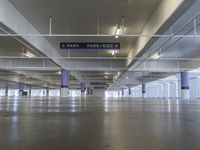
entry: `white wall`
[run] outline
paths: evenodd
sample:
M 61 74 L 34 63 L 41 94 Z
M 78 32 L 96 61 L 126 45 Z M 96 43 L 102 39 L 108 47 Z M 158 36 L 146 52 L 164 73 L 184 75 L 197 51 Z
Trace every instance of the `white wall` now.
M 192 99 L 199 98 L 200 98 L 200 77 L 196 77 L 189 80 L 191 81 L 189 83 L 190 87 L 190 96 Z

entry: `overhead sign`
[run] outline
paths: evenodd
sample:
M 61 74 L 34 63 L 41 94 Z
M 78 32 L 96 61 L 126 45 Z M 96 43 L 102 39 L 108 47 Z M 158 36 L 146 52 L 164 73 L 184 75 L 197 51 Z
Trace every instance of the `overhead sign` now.
M 73 50 L 87 49 L 96 50 L 94 49 L 105 50 L 120 50 L 120 43 L 67 43 L 64 42 L 60 43 L 60 49 L 75 49 Z

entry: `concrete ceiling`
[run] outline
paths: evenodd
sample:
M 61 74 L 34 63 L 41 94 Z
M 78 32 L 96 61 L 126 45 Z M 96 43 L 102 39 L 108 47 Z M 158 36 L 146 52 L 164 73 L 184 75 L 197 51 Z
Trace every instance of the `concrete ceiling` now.
M 29 58 L 24 55 L 24 50 L 27 50 L 36 57 L 43 57 L 43 55 L 26 47 L 13 37 L 0 37 L 0 63 L 0 75 L 1 85 L 10 87 L 17 88 L 19 82 L 25 82 L 29 87 L 29 85 L 37 87 L 45 87 L 56 88 L 60 87 L 60 76 L 59 72 L 60 68 L 56 70 L 45 70 L 45 68 L 49 66 L 54 65 L 51 67 L 55 67 L 58 66 L 51 61 L 46 59 Z M 72 76 L 70 78 L 69 88 L 79 88 L 79 81 L 77 80 Z M 45 61 L 46 63 L 46 67 L 42 68 L 38 67 L 38 71 L 35 67 L 37 63 L 40 67 L 42 64 L 40 63 Z M 23 66 L 26 64 L 29 68 L 29 71 L 23 70 Z M 21 67 L 23 71 L 18 71 L 21 70 L 14 67 L 16 67 Z M 4 67 L 5 64 L 5 66 L 10 65 L 10 67 Z M 34 67 L 34 69 L 30 68 Z
M 12 3 L 40 33 L 48 33 L 49 29 L 49 16 L 53 16 L 53 23 L 52 32 L 64 34 L 64 33 L 79 34 L 97 34 L 98 24 L 98 15 L 99 17 L 99 33 L 104 34 L 114 34 L 117 25 L 122 23 L 122 16 L 126 17 L 125 18 L 125 34 L 140 34 L 145 24 L 152 14 L 156 7 L 160 2 L 160 0 L 119 0 L 86 0 L 82 1 L 78 0 L 41 0 L 37 1 L 33 0 L 10 0 Z M 118 52 L 117 56 L 126 56 L 131 49 L 134 42 L 137 38 L 125 38 L 117 39 L 111 38 L 96 38 L 64 37 L 60 38 L 56 37 L 57 38 L 48 38 L 48 40 L 55 49 L 57 49 L 62 56 L 67 56 L 68 52 L 62 51 L 59 50 L 59 43 L 64 41 L 69 42 L 120 42 L 123 48 Z M 96 51 L 76 50 L 78 51 L 70 51 L 71 56 L 76 56 L 80 57 L 89 56 L 97 56 L 100 54 Z M 104 51 L 101 52 L 101 56 L 108 56 L 112 55 L 108 52 Z
M 98 34 L 98 14 L 99 16 L 99 34 L 114 34 L 117 24 L 122 24 L 122 16 L 125 16 L 125 34 L 141 34 L 146 24 L 147 23 L 157 7 L 160 4 L 161 0 L 104 0 L 101 1 L 93 0 L 80 1 L 76 0 L 40 0 L 36 1 L 32 0 L 9 0 L 18 11 L 41 33 L 48 33 L 49 27 L 49 16 L 53 16 L 53 24 L 52 33 L 61 34 L 67 33 L 68 34 Z M 134 71 L 124 72 L 119 80 L 112 83 L 114 78 L 117 74 L 118 71 L 113 72 L 108 69 L 109 75 L 105 79 L 105 71 L 98 71 L 97 65 L 110 68 L 110 65 L 126 66 L 126 59 L 122 60 L 113 59 L 109 60 L 101 60 L 95 59 L 91 61 L 86 58 L 83 60 L 74 59 L 75 65 L 77 60 L 80 65 L 79 67 L 76 72 L 79 80 L 84 82 L 94 88 L 107 88 L 111 84 L 110 88 L 125 88 L 130 85 L 137 85 L 143 83 L 166 77 L 172 74 L 171 72 L 157 71 L 158 72 L 150 71 L 139 71 L 141 72 Z M 128 57 L 128 54 L 135 49 L 135 44 L 138 40 L 138 38 L 122 38 L 116 39 L 113 37 L 55 37 L 48 37 L 47 39 L 51 46 L 63 57 L 108 57 L 112 56 L 110 50 L 105 51 L 71 50 L 72 51 L 59 50 L 59 42 L 120 42 L 123 47 L 117 52 L 116 57 Z M 163 57 L 179 57 L 196 55 L 197 50 L 199 47 L 197 40 L 182 39 L 163 53 Z M 23 46 L 19 43 L 16 43 L 14 39 L 4 37 L 0 39 L 4 44 L 0 48 L 0 53 L 5 56 L 7 55 L 20 56 L 22 51 Z M 24 71 L 20 72 L 25 75 L 32 74 L 34 79 L 38 79 L 38 73 L 42 77 L 46 77 L 44 81 L 49 80 L 54 81 L 59 84 L 59 75 L 55 75 L 56 70 L 46 71 L 35 71 L 30 72 Z M 69 60 L 66 59 L 66 65 L 74 67 Z M 143 56 L 148 56 L 151 54 L 151 50 L 148 50 Z M 173 22 L 167 22 L 167 28 L 170 28 Z M 86 71 L 93 65 L 94 65 L 94 69 L 91 71 Z M 168 66 L 172 65 L 177 62 L 171 62 L 173 64 L 166 62 Z M 85 71 L 81 70 L 82 66 L 81 65 L 84 65 Z M 71 81 L 78 81 L 72 77 Z M 38 56 L 44 56 L 40 52 Z M 135 63 L 130 67 L 134 68 Z M 159 64 L 165 66 L 163 62 Z M 185 10 L 189 9 L 189 5 L 186 9 Z M 89 62 L 92 65 L 88 65 Z M 77 82 L 75 86 L 78 86 Z
M 41 33 L 48 33 L 49 29 L 49 16 L 52 16 L 53 20 L 52 33 L 62 34 L 66 33 L 71 34 L 114 34 L 116 27 L 118 24 L 122 25 L 122 16 L 124 16 L 125 34 L 141 34 L 144 26 L 148 20 L 151 16 L 155 9 L 159 4 L 161 0 L 147 0 L 149 1 L 141 0 L 105 0 L 101 1 L 93 0 L 80 1 L 74 0 L 65 0 L 51 1 L 47 0 L 33 1 L 19 0 L 17 1 L 13 0 L 9 0 L 19 12 Z M 121 45 L 121 50 L 117 51 L 115 57 L 127 57 L 129 52 L 133 49 L 133 46 L 137 38 L 122 38 L 116 39 L 113 37 L 95 37 L 91 38 L 87 37 L 49 37 L 46 38 L 55 49 L 64 57 L 113 57 L 110 50 L 105 51 L 89 50 L 74 50 L 68 51 L 59 49 L 60 42 L 119 42 Z M 121 67 L 122 69 L 127 60 L 90 60 L 84 59 L 86 60 L 75 60 L 75 64 L 77 64 L 76 61 L 79 61 L 79 69 L 83 68 L 81 64 L 88 70 L 95 65 L 108 67 L 112 66 L 116 66 L 115 63 L 118 63 L 119 67 L 121 63 Z M 98 70 L 92 69 L 92 73 L 97 73 L 93 71 L 98 71 L 98 76 L 93 77 L 89 75 L 84 79 L 79 79 L 89 84 L 92 83 L 97 83 L 97 85 L 104 82 L 108 83 L 112 83 L 113 79 L 113 75 L 110 75 L 108 79 L 105 78 L 104 72 L 99 72 Z M 68 64 L 71 65 L 74 61 L 68 61 Z M 86 75 L 87 71 L 84 72 Z M 89 63 L 92 65 L 87 65 Z
M 163 34 L 167 35 L 171 34 L 171 29 L 173 29 L 173 33 L 176 33 L 176 35 L 185 35 L 185 37 L 178 38 L 160 38 L 153 44 L 141 55 L 142 59 L 136 60 L 136 63 L 131 66 L 128 72 L 124 73 L 114 84 L 110 86 L 110 88 L 121 89 L 127 86 L 131 81 L 133 87 L 139 84 L 158 80 L 178 73 L 184 70 L 191 70 L 199 67 L 200 59 L 200 37 L 186 37 L 188 35 L 194 35 L 194 28 L 197 30 L 196 34 L 200 36 L 200 14 L 195 18 L 196 24 L 195 28 L 194 25 L 194 20 L 190 20 L 199 13 L 199 9 L 200 1 L 198 1 L 189 9 L 173 24 L 171 24 L 173 28 L 169 27 Z M 156 53 L 161 53 L 161 57 L 154 60 L 152 56 Z M 138 70 L 144 70 L 139 72 Z

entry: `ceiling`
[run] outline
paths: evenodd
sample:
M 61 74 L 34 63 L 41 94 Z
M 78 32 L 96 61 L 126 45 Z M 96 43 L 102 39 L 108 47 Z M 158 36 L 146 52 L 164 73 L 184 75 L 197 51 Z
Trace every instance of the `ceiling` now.
M 82 1 L 78 0 L 41 0 L 37 1 L 33 0 L 10 0 L 12 3 L 40 33 L 49 33 L 49 16 L 53 16 L 52 33 L 61 34 L 67 33 L 70 34 L 114 34 L 116 27 L 118 24 L 122 25 L 122 16 L 124 16 L 125 34 L 140 34 L 146 22 L 149 18 L 158 4 L 159 4 L 160 0 L 118 0 L 86 0 Z M 122 49 L 116 54 L 119 56 L 126 56 L 131 49 L 134 42 L 137 38 L 127 38 L 115 39 L 112 37 L 97 38 L 77 37 L 53 37 L 47 39 L 55 49 L 57 49 L 62 56 L 67 56 L 69 52 L 59 50 L 59 46 L 60 42 L 120 42 Z M 101 51 L 100 53 L 97 51 L 75 50 L 77 51 L 71 51 L 69 55 L 76 57 L 81 57 L 88 56 L 94 57 L 99 55 L 104 56 L 110 56 L 111 54 L 106 51 Z M 99 31 L 97 30 L 99 25 Z
M 149 47 L 148 47 L 146 52 L 141 55 L 142 59 L 136 60 L 136 63 L 131 66 L 128 72 L 125 72 L 115 83 L 110 86 L 110 89 L 120 89 L 127 88 L 132 82 L 132 86 L 134 86 L 165 78 L 172 75 L 180 73 L 182 71 L 188 70 L 192 70 L 199 67 L 200 61 L 200 37 L 199 39 L 200 31 L 200 15 L 196 16 L 199 12 L 200 1 L 197 1 L 188 11 L 171 25 L 173 28 L 170 27 L 162 34 L 167 35 L 171 34 L 171 29 L 173 29 L 174 36 L 179 35 L 183 37 L 178 37 L 160 38 L 153 44 Z M 196 27 L 196 33 L 198 37 L 186 37 L 189 35 L 194 36 L 195 32 L 194 31 Z M 155 59 L 152 57 L 156 54 L 160 54 L 159 58 Z M 194 27 L 194 19 L 197 25 Z M 193 19 L 194 15 L 197 17 Z M 144 71 L 137 71 L 142 70 Z
M 152 15 L 155 9 L 159 4 L 161 0 L 86 0 L 82 1 L 78 0 L 27 0 L 9 0 L 18 11 L 42 34 L 49 33 L 49 16 L 52 16 L 53 21 L 52 26 L 52 33 L 57 34 L 114 34 L 117 26 L 123 24 L 122 16 L 124 16 L 124 34 L 141 34 L 145 25 Z M 126 64 L 127 59 L 129 52 L 133 50 L 137 39 L 136 37 L 123 37 L 116 39 L 113 37 L 55 37 L 45 37 L 48 41 L 61 56 L 65 57 L 66 61 L 77 61 L 80 64 L 97 64 L 101 63 L 101 66 L 106 67 L 117 64 Z M 108 72 L 102 71 L 98 71 L 98 68 L 95 68 L 91 71 L 83 71 L 80 66 L 76 71 L 73 71 L 73 74 L 77 74 L 77 79 L 72 76 L 71 75 L 70 84 L 72 88 L 79 88 L 80 82 L 83 82 L 93 88 L 107 88 L 109 87 L 115 89 L 125 88 L 130 85 L 134 86 L 146 82 L 152 81 L 172 75 L 174 72 L 155 71 L 125 71 L 123 74 L 118 71 L 114 71 L 108 70 Z M 161 58 L 179 58 L 188 56 L 190 58 L 198 55 L 199 44 L 199 40 L 187 39 L 184 38 L 180 40 L 172 39 L 162 47 L 163 57 Z M 31 66 L 35 64 L 42 65 L 43 60 L 51 67 L 58 67 L 59 69 L 54 69 L 47 71 L 43 70 L 17 71 L 13 71 L 14 75 L 12 76 L 18 76 L 18 74 L 23 74 L 25 78 L 30 74 L 29 83 L 32 84 L 43 81 L 41 86 L 46 86 L 51 80 L 52 86 L 59 86 L 60 82 L 60 76 L 58 72 L 61 68 L 51 60 L 41 59 L 33 61 Z M 121 49 L 116 52 L 115 56 L 112 56 L 111 50 L 60 50 L 59 48 L 60 42 L 119 42 L 121 45 Z M 0 54 L 3 56 L 10 56 L 19 57 L 23 55 L 23 50 L 24 46 L 17 40 L 9 37 L 0 37 L 0 42 L 3 42 L 0 46 Z M 37 57 L 43 57 L 45 56 L 35 49 L 26 48 L 30 51 Z M 148 51 L 144 53 L 145 58 L 151 57 L 152 53 L 151 47 L 148 47 Z M 121 74 L 123 75 L 116 81 L 112 80 Z M 99 57 L 110 58 L 105 60 L 104 59 L 98 60 Z M 76 59 L 71 60 L 66 58 L 81 57 Z M 142 58 L 138 63 L 142 62 L 140 66 L 142 68 L 143 64 Z M 121 60 L 116 59 L 118 57 L 126 58 Z M 161 43 L 158 39 L 157 41 L 158 45 Z M 23 59 L 24 63 L 26 63 L 27 59 Z M 89 57 L 93 58 L 92 60 L 87 58 Z M 85 65 L 88 70 L 89 66 Z M 128 67 L 124 65 L 125 68 Z
M 126 17 L 124 21 L 125 27 L 125 33 L 132 34 L 130 33 L 140 34 L 146 22 L 149 18 L 158 4 L 159 4 L 160 0 L 139 0 L 141 1 L 135 0 L 86 0 L 82 1 L 78 0 L 41 0 L 37 1 L 33 0 L 10 0 L 15 7 L 21 12 L 32 25 L 38 29 L 40 33 L 49 33 L 49 16 L 53 17 L 52 33 L 65 34 L 63 33 L 80 34 L 98 34 L 98 25 L 99 27 L 99 33 L 106 34 L 114 34 L 116 26 L 119 24 L 122 24 L 122 16 Z M 59 50 L 59 43 L 63 41 L 72 42 L 83 42 L 87 41 L 94 42 L 120 42 L 122 46 L 121 52 L 118 53 L 122 55 L 127 55 L 129 50 L 131 49 L 132 44 L 137 38 L 126 39 L 100 38 L 77 38 L 66 37 L 62 38 L 52 38 L 48 39 L 53 46 L 65 57 L 67 53 Z M 83 51 L 75 51 L 70 53 L 82 57 L 84 52 L 88 54 L 91 52 Z M 97 20 L 99 15 L 99 21 Z
M 0 37 L 0 68 L 2 68 L 4 64 L 5 65 L 9 64 L 12 65 L 11 68 L 1 69 L 0 72 L 0 81 L 1 79 L 0 85 L 2 86 L 6 86 L 12 88 L 17 88 L 19 82 L 25 82 L 27 86 L 41 87 L 45 87 L 56 88 L 60 87 L 60 73 L 59 75 L 60 68 L 56 69 L 45 70 L 45 68 L 38 67 L 37 66 L 38 70 L 35 68 L 28 71 L 23 69 L 27 60 L 28 64 L 25 65 L 29 67 L 29 68 L 34 67 L 38 65 L 41 66 L 40 62 L 45 62 L 46 67 L 56 67 L 57 65 L 48 59 L 47 59 L 41 54 L 25 46 L 16 39 L 12 37 Z M 79 81 L 77 80 L 72 76 L 70 76 L 70 79 L 69 88 L 79 88 Z M 25 54 L 25 50 L 30 52 L 30 53 L 34 55 L 34 58 L 30 58 L 24 55 Z M 22 71 L 18 71 L 20 70 L 15 67 L 22 67 Z M 41 56 L 41 59 L 36 58 Z M 2 29 L 0 31 L 3 33 Z
M 9 0 L 26 19 L 41 33 L 49 33 L 49 17 L 52 16 L 52 33 L 59 34 L 114 34 L 118 24 L 120 25 L 124 24 L 124 34 L 141 34 L 144 26 L 161 0 L 139 0 L 87 0 L 83 1 L 73 0 L 41 0 L 37 1 L 31 0 L 30 1 L 24 0 Z M 127 57 L 130 50 L 132 50 L 135 42 L 138 38 L 120 38 L 116 39 L 113 37 L 45 37 L 55 49 L 64 57 L 82 57 L 82 60 L 77 60 L 80 64 L 85 62 L 96 63 L 100 63 L 104 66 L 104 61 L 109 63 L 105 63 L 105 67 L 112 65 L 114 57 L 122 57 Z M 119 42 L 121 45 L 121 49 L 114 54 L 116 56 L 112 56 L 112 50 L 60 50 L 59 48 L 60 42 Z M 77 71 L 80 75 L 81 73 L 88 74 L 98 74 L 96 75 L 89 75 L 84 79 L 78 79 L 88 83 L 92 87 L 96 87 L 91 83 L 97 83 L 96 85 L 103 83 L 112 83 L 113 79 L 114 73 L 110 73 L 109 78 L 105 77 L 104 72 L 100 71 L 96 72 L 94 68 L 92 71 L 88 72 Z M 101 62 L 96 62 L 98 61 L 94 59 L 99 57 L 113 57 L 112 59 L 105 60 L 101 60 Z M 93 60 L 84 59 L 84 57 L 93 57 Z M 121 61 L 126 62 L 126 59 L 118 61 L 121 63 Z M 96 82 L 92 82 L 95 80 L 96 78 Z M 107 87 L 107 84 L 104 85 Z M 124 16 L 124 20 L 122 19 Z

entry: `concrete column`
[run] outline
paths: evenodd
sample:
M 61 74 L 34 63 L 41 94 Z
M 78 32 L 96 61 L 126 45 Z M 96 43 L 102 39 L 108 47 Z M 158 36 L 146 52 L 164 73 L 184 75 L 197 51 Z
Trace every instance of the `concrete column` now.
M 90 93 L 90 89 L 91 88 L 87 87 L 87 94 L 89 97 Z
M 81 96 L 84 96 L 85 88 L 85 84 L 83 83 L 81 83 L 80 87 L 81 85 Z
M 29 90 L 29 96 L 31 96 L 32 88 L 30 85 Z
M 8 87 L 6 85 L 5 90 L 5 95 L 7 98 L 8 94 Z
M 146 84 L 143 83 L 142 86 L 142 97 L 145 98 L 146 96 Z
M 68 85 L 69 79 L 70 74 L 69 71 L 65 70 L 62 70 L 61 79 L 61 83 L 60 96 L 61 98 L 65 98 L 68 97 L 69 93 Z
M 186 72 L 181 72 L 180 76 L 181 74 L 181 88 L 182 98 L 185 99 L 190 99 L 189 86 L 189 76 L 188 72 L 184 71 Z
M 25 83 L 21 82 L 19 84 L 19 96 L 23 96 L 24 88 L 25 87 Z

